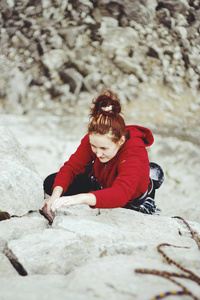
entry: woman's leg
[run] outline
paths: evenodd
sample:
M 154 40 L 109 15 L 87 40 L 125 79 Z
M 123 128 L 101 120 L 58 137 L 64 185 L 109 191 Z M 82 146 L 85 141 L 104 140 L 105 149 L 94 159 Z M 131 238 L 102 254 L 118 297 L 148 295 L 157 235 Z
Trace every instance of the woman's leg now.
M 92 165 L 89 165 L 86 169 L 86 171 L 82 174 L 77 176 L 73 182 L 68 188 L 64 195 L 65 196 L 73 195 L 81 193 L 86 193 L 90 191 L 91 191 L 91 181 L 89 176 L 88 176 L 91 171 L 92 167 Z M 44 190 L 46 194 L 51 195 L 54 182 L 57 173 L 54 173 L 50 175 L 44 180 Z
M 135 198 L 132 202 L 128 202 L 123 208 L 130 209 L 138 211 L 149 214 L 151 214 L 155 213 L 155 210 L 156 208 L 154 200 L 155 196 L 155 188 L 154 183 L 152 179 L 149 179 L 148 191 L 143 195 L 142 195 L 136 199 Z
M 58 174 L 56 173 L 54 173 L 50 175 L 45 179 L 43 184 L 44 190 L 45 193 L 50 196 L 52 193 L 52 189 L 56 175 Z

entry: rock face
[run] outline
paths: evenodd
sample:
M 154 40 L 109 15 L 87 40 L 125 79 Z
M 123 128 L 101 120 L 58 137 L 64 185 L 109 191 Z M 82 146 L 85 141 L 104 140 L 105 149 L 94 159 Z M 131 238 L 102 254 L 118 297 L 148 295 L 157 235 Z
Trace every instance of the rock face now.
M 2 119 L 0 121 L 0 163 L 1 167 L 0 174 L 0 195 L 1 193 L 0 210 L 5 211 L 12 215 L 16 215 L 20 216 L 29 212 L 27 211 L 38 209 L 42 207 L 44 199 L 43 194 L 43 190 L 42 181 L 40 177 L 37 173 L 28 157 L 25 152 L 21 146 L 14 137 Z
M 9 300 L 14 299 L 25 300 L 31 293 L 31 299 L 55 299 L 59 294 L 59 299 L 109 299 L 125 300 L 138 299 L 149 299 L 159 293 L 181 288 L 166 280 L 156 276 L 139 274 L 135 272 L 136 268 L 147 268 L 182 273 L 177 267 L 164 261 L 162 255 L 156 251 L 157 244 L 166 243 L 185 247 L 189 245 L 190 249 L 167 247 L 162 247 L 163 251 L 171 258 L 186 268 L 198 275 L 200 271 L 199 260 L 199 248 L 191 237 L 189 230 L 182 220 L 158 215 L 145 215 L 137 212 L 124 209 L 101 210 L 100 214 L 86 206 L 78 206 L 60 210 L 56 215 L 53 225 L 49 227 L 47 220 L 36 212 L 21 218 L 14 218 L 0 222 L 0 251 L 1 267 L 0 271 L 1 287 L 1 299 Z M 197 296 L 200 290 L 198 284 L 189 280 L 185 280 L 183 284 Z M 200 232 L 200 225 L 195 222 L 188 222 L 198 236 Z
M 186 142 L 183 146 L 173 139 L 167 138 L 161 144 L 162 137 L 156 137 L 158 145 L 155 151 L 149 153 L 151 157 L 162 158 L 163 167 L 166 172 L 166 186 L 157 192 L 157 204 L 162 210 L 159 215 L 148 215 L 121 208 L 99 211 L 90 209 L 87 205 L 65 208 L 57 212 L 53 224 L 49 226 L 48 221 L 37 212 L 43 203 L 43 199 L 36 205 L 30 205 L 33 192 L 25 195 L 27 199 L 23 199 L 19 188 L 14 193 L 17 209 L 21 210 L 23 205 L 27 205 L 26 210 L 35 210 L 21 217 L 15 217 L 0 222 L 0 280 L 1 284 L 0 295 L 1 300 L 27 300 L 50 299 L 91 300 L 108 299 L 115 300 L 150 299 L 161 293 L 182 289 L 166 279 L 154 275 L 137 273 L 135 269 L 142 269 L 146 268 L 177 273 L 184 273 L 172 264 L 168 264 L 157 250 L 158 244 L 165 243 L 185 248 L 175 248 L 171 246 L 163 246 L 162 250 L 174 261 L 200 277 L 199 252 L 198 245 L 192 237 L 189 229 L 180 218 L 171 218 L 179 212 L 182 216 L 186 217 L 195 237 L 198 241 L 200 234 L 199 213 L 193 208 L 198 207 L 197 186 L 195 179 L 199 169 L 199 150 Z M 12 181 L 18 171 L 23 170 L 23 175 L 27 172 L 35 173 L 29 159 L 1 120 L 1 156 L 7 159 L 8 170 L 13 162 L 17 169 L 13 175 Z M 200 294 L 199 284 L 191 280 L 174 278 L 197 296 Z M 23 179 L 29 188 L 33 187 L 38 191 L 40 184 L 35 183 L 33 174 Z M 21 183 L 17 177 L 16 184 L 20 188 Z M 165 154 L 176 153 L 171 158 Z M 46 139 L 47 147 L 52 144 Z M 185 164 L 184 172 L 180 167 Z M 6 195 L 5 191 L 0 191 L 2 195 Z M 54 123 L 48 118 L 50 125 Z M 49 123 L 42 118 L 43 123 Z M 13 206 L 9 197 L 8 202 Z M 164 215 L 168 211 L 170 216 Z M 170 167 L 176 165 L 176 169 Z M 6 181 L 11 182 L 10 177 Z M 190 172 L 190 176 L 185 175 Z
M 200 37 L 199 33 L 200 19 L 200 6 L 199 1 L 191 0 L 172 1 L 168 0 L 135 0 L 134 5 L 132 0 L 103 0 L 87 1 L 75 0 L 11 1 L 2 0 L 0 5 L 1 55 L 1 96 L 3 107 L 10 111 L 18 106 L 19 113 L 28 110 L 33 106 L 47 107 L 52 100 L 62 103 L 74 103 L 86 92 L 92 93 L 102 90 L 103 85 L 118 92 L 123 91 L 125 101 L 134 99 L 142 88 L 142 84 L 165 86 L 169 87 L 178 94 L 184 93 L 186 87 L 189 87 L 195 97 L 199 91 L 200 61 Z M 17 80 L 21 83 L 15 88 L 12 82 Z M 135 93 L 131 92 L 135 87 Z

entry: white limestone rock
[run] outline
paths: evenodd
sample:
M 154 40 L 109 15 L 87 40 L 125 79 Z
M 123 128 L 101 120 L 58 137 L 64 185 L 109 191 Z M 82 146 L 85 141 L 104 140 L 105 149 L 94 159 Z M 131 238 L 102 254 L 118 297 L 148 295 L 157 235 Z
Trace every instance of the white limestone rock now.
M 0 252 L 0 266 L 1 264 L 0 273 L 0 277 L 4 276 L 2 277 L 6 278 L 11 276 L 15 276 L 17 275 L 18 277 L 18 273 L 17 272 L 13 267 L 8 259 L 4 254 Z
M 61 49 L 54 49 L 47 52 L 45 53 L 42 58 L 42 62 L 47 69 L 51 72 L 56 70 L 60 68 L 67 60 L 68 62 L 68 57 L 66 51 L 65 51 Z
M 69 299 L 85 300 L 108 299 L 118 300 L 147 299 L 153 298 L 156 294 L 175 289 L 174 284 L 160 277 L 156 276 L 139 274 L 134 271 L 138 268 L 147 268 L 181 273 L 182 271 L 175 266 L 166 262 L 156 248 L 159 243 L 167 243 L 188 248 L 163 247 L 162 250 L 171 258 L 198 275 L 200 270 L 199 259 L 199 250 L 186 225 L 180 220 L 164 216 L 146 215 L 133 211 L 120 208 L 116 209 L 102 210 L 98 216 L 96 210 L 92 210 L 85 206 L 80 206 L 62 209 L 57 214 L 52 227 L 44 229 L 44 225 L 39 218 L 31 217 L 22 217 L 16 229 L 13 222 L 18 222 L 13 219 L 0 222 L 0 235 L 4 234 L 5 226 L 1 232 L 1 224 L 6 224 L 9 231 L 17 231 L 12 235 L 13 239 L 8 242 L 6 250 L 20 263 L 29 275 L 22 278 L 10 273 L 8 265 L 4 263 L 0 275 L 1 283 L 1 300 L 17 299 L 22 300 L 29 298 L 33 300 L 42 299 L 42 300 L 59 298 L 60 300 Z M 199 286 L 194 282 L 188 279 L 185 283 L 187 288 L 197 295 L 199 294 Z M 199 234 L 200 230 L 200 224 L 195 222 L 189 222 L 191 228 Z M 17 234 L 27 222 L 29 230 L 24 234 L 21 232 L 17 238 Z M 30 230 L 34 221 L 38 224 L 31 234 Z M 6 278 L 2 277 L 3 272 L 7 273 Z
M 68 231 L 55 229 L 47 229 L 41 234 L 33 234 L 27 235 L 17 240 L 13 240 L 9 242 L 7 248 L 17 259 L 23 266 L 29 275 L 34 274 L 56 274 L 65 275 L 72 271 L 74 267 L 80 265 L 84 263 L 87 256 L 87 252 L 86 248 L 84 244 L 81 240 L 77 238 L 76 234 L 72 233 Z
M 16 299 L 21 300 L 39 300 L 37 299 L 44 300 L 53 300 L 57 299 L 62 300 L 93 300 L 87 296 L 89 295 L 76 292 L 72 292 L 67 290 L 67 281 L 66 276 L 60 275 L 45 275 L 47 276 L 39 275 L 35 275 L 33 276 L 29 276 L 23 277 L 21 276 L 3 277 L 0 278 L 1 282 L 1 300 L 12 300 Z
M 10 219 L 6 220 L 0 222 L 0 250 L 4 250 L 5 244 L 12 240 L 16 240 L 21 238 L 24 236 L 37 233 L 42 233 L 48 226 L 48 221 L 38 213 L 38 216 L 34 216 L 30 217 L 31 215 L 30 213 L 29 215 L 22 217 L 14 217 Z
M 106 256 L 114 256 L 118 255 L 135 256 L 138 261 L 143 259 L 143 255 L 148 251 L 148 257 L 151 259 L 157 259 L 159 255 L 156 250 L 156 245 L 166 242 L 182 246 L 192 245 L 194 249 L 194 243 L 188 235 L 187 230 L 182 222 L 168 217 L 146 215 L 125 209 L 102 210 L 100 215 L 95 215 L 91 209 L 86 208 L 76 207 L 61 210 L 55 219 L 52 227 L 39 232 L 30 234 L 30 232 L 16 239 L 10 240 L 6 247 L 23 266 L 29 275 L 34 274 L 54 274 L 65 275 L 74 270 L 74 268 L 88 263 L 89 261 Z M 10 219 L 7 223 L 8 229 L 10 226 Z M 195 230 L 199 231 L 198 225 Z
M 5 211 L 12 215 L 16 215 L 20 216 L 25 214 L 31 210 L 36 210 L 42 207 L 44 202 L 42 180 L 34 168 L 31 162 L 22 147 L 15 138 L 12 134 L 3 120 L 1 118 L 0 123 L 0 162 L 1 166 L 0 175 L 0 191 L 1 197 L 0 206 L 0 210 Z

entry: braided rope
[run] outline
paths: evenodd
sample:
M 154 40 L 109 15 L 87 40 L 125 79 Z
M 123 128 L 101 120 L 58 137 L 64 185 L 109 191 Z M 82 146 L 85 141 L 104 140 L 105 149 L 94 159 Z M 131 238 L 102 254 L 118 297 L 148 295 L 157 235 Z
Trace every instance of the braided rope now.
M 175 216 L 171 218 L 176 218 L 182 220 L 188 228 L 190 232 L 192 237 L 195 241 L 200 251 L 200 238 L 198 237 L 198 233 L 192 230 L 192 229 L 189 224 L 186 220 L 179 216 Z
M 185 278 L 187 278 L 196 282 L 200 285 L 200 277 L 199 277 L 196 275 L 191 271 L 185 268 L 175 261 L 169 258 L 170 257 L 166 255 L 160 248 L 163 246 L 171 246 L 177 248 L 190 248 L 188 247 L 184 247 L 176 246 L 169 244 L 164 243 L 157 246 L 157 248 L 158 252 L 162 254 L 162 256 L 166 259 L 169 264 L 173 264 L 180 269 L 185 272 L 190 274 L 191 275 L 187 276 L 184 274 L 185 275 L 180 277 Z
M 173 264 L 180 269 L 186 273 L 179 273 L 163 271 L 158 270 L 154 269 L 136 269 L 135 272 L 137 273 L 146 274 L 150 274 L 160 276 L 169 280 L 175 284 L 182 288 L 183 289 L 179 291 L 173 290 L 158 294 L 150 300 L 156 300 L 164 298 L 168 296 L 175 295 L 186 295 L 190 296 L 195 300 L 200 300 L 197 296 L 196 296 L 182 284 L 180 283 L 176 280 L 171 277 L 175 277 L 189 279 L 195 281 L 199 286 L 200 284 L 200 277 L 199 277 L 191 271 L 185 268 L 178 263 L 174 260 L 172 260 L 169 256 L 168 257 L 162 249 L 161 251 L 161 247 L 166 246 L 171 246 L 177 248 L 188 248 L 190 247 L 185 247 L 177 246 L 165 243 L 164 243 L 157 245 L 157 251 L 166 259 L 169 264 Z M 175 218 L 181 219 L 186 225 L 188 228 L 190 232 L 192 237 L 195 241 L 200 250 L 200 243 L 199 245 L 200 240 L 196 232 L 192 230 L 190 226 L 187 221 L 180 217 L 176 216 Z

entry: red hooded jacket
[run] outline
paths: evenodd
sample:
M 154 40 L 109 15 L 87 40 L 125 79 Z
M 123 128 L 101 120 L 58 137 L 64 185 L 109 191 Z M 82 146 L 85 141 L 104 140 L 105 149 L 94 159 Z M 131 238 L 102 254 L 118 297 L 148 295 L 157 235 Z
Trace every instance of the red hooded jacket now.
M 130 125 L 125 127 L 128 132 L 129 130 L 130 138 L 125 143 L 124 145 L 112 159 L 106 163 L 101 163 L 92 150 L 91 147 L 88 134 L 82 139 L 80 144 L 75 153 L 71 155 L 70 159 L 62 166 L 55 179 L 53 187 L 57 186 L 61 186 L 65 192 L 74 179 L 79 174 L 84 173 L 87 165 L 94 161 L 92 172 L 99 183 L 104 189 L 92 192 L 96 197 L 97 202 L 94 208 L 111 208 L 122 207 L 129 201 L 138 197 L 142 194 L 145 193 L 148 187 L 149 179 L 149 161 L 146 147 L 151 145 L 154 140 L 152 133 L 149 129 L 138 126 Z

